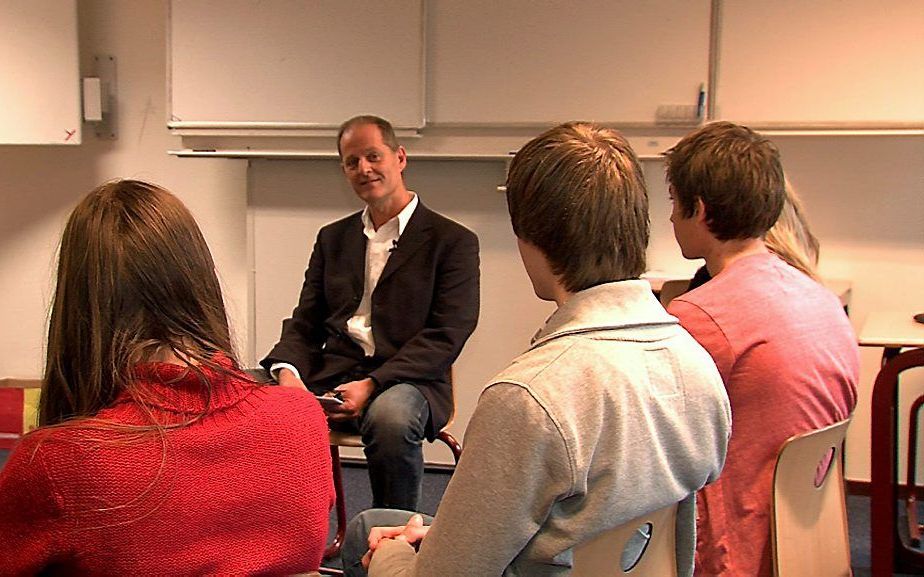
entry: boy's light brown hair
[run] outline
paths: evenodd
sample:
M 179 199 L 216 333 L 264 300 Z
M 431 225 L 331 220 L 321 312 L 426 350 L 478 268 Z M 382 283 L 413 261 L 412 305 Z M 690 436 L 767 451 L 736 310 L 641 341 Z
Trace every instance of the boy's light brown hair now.
M 552 128 L 526 144 L 513 158 L 507 177 L 507 200 L 514 232 L 520 238 L 539 248 L 544 254 L 566 290 L 576 292 L 607 282 L 636 278 L 646 269 L 646 253 L 649 237 L 649 225 L 647 189 L 639 162 L 629 143 L 615 130 L 588 123 L 571 122 Z
M 748 128 L 728 122 L 716 122 L 707 125 L 686 136 L 675 146 L 665 153 L 667 161 L 667 176 L 675 202 L 679 203 L 683 216 L 688 218 L 694 214 L 697 198 L 702 199 L 705 208 L 706 222 L 711 233 L 719 240 L 762 238 L 778 219 L 784 203 L 784 177 L 778 149 L 772 142 Z

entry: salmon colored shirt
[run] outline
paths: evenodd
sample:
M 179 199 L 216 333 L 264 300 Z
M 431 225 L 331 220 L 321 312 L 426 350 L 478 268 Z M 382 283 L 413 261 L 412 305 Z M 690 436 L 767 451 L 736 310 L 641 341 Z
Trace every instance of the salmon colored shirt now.
M 856 337 L 838 299 L 827 289 L 772 254 L 758 254 L 735 261 L 708 283 L 673 300 L 668 309 L 712 356 L 726 386 L 732 409 L 732 432 L 725 468 L 717 482 L 705 487 L 698 495 L 696 575 L 723 575 L 768 577 L 772 574 L 770 532 L 770 505 L 774 464 L 780 447 L 791 436 L 848 418 L 856 404 L 859 361 Z

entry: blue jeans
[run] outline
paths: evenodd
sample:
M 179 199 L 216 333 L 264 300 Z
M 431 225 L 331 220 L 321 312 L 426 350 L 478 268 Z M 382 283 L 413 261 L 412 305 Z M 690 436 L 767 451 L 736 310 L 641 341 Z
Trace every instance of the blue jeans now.
M 341 555 L 345 577 L 365 577 L 367 573 L 360 562 L 367 550 L 368 535 L 373 527 L 382 526 L 396 526 L 405 525 L 414 513 L 410 511 L 387 509 L 371 509 L 362 512 L 352 519 L 347 527 L 344 544 L 341 551 Z M 433 519 L 427 515 L 423 515 L 425 525 L 430 525 Z
M 426 425 L 429 419 L 429 404 L 416 387 L 405 383 L 399 383 L 388 388 L 373 400 L 359 420 L 358 428 L 364 443 L 373 498 L 373 507 L 412 510 L 417 508 L 420 496 L 424 464 L 422 448 Z

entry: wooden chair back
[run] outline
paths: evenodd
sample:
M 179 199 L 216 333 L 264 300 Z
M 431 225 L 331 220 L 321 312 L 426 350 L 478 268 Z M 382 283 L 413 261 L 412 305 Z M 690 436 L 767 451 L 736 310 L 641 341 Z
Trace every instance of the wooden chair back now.
M 678 504 L 675 504 L 642 516 L 601 534 L 592 540 L 575 548 L 572 577 L 598 577 L 630 575 L 634 577 L 675 577 L 678 573 L 676 551 L 676 523 Z M 637 559 L 624 559 L 623 553 L 628 543 L 637 535 L 648 542 Z
M 771 515 L 771 529 L 775 577 L 791 577 L 808 575 L 851 576 L 850 554 L 844 484 L 842 450 L 850 418 L 827 427 L 794 436 L 786 441 L 779 452 L 774 473 Z
M 658 295 L 662 306 L 666 308 L 672 299 L 683 294 L 689 290 L 690 280 L 668 280 L 664 282 Z

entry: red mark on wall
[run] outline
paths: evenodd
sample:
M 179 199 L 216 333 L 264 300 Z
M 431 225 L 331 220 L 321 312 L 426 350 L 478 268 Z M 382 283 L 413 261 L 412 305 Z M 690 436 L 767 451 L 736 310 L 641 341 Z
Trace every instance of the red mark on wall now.
M 65 139 L 65 142 L 69 141 L 74 135 L 76 133 L 76 129 L 72 130 L 68 130 L 64 129 L 67 135 Z

